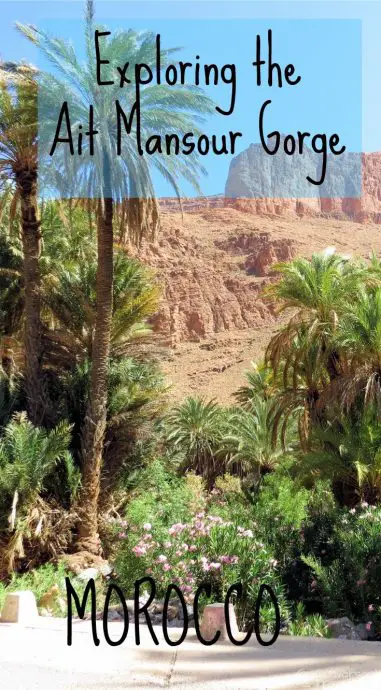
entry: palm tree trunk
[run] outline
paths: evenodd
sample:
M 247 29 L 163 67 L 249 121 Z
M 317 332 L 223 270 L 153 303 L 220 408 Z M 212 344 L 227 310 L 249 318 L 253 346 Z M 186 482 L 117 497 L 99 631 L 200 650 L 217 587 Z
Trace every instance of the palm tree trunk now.
M 41 370 L 41 324 L 40 313 L 41 309 L 40 296 L 40 290 L 41 286 L 39 261 L 41 244 L 40 222 L 37 218 L 37 195 L 36 191 L 37 179 L 37 169 L 25 169 L 16 173 L 17 186 L 21 201 L 22 227 L 24 293 L 25 305 L 25 326 L 24 337 L 25 359 L 25 382 L 27 402 L 27 410 L 30 421 L 35 425 L 41 425 L 47 411 L 48 401 Z
M 92 360 L 90 392 L 82 439 L 82 486 L 78 505 L 79 519 L 77 548 L 98 555 L 101 549 L 98 531 L 98 505 L 104 438 L 106 427 L 107 403 L 107 380 L 112 318 L 113 294 L 113 198 L 105 198 L 103 202 L 101 211 L 98 218 L 98 260 L 96 289 L 97 293 L 97 301 L 96 320 L 92 350 Z

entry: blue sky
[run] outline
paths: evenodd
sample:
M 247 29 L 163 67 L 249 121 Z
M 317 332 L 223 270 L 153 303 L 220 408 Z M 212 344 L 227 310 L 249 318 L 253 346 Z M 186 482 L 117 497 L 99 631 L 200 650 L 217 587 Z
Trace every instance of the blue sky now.
M 192 61 L 198 53 L 202 62 L 236 63 L 238 72 L 238 88 L 235 112 L 231 117 L 214 116 L 205 129 L 207 133 L 222 133 L 231 129 L 244 132 L 238 150 L 246 148 L 250 143 L 259 141 L 258 128 L 258 113 L 261 105 L 268 97 L 273 101 L 265 127 L 269 130 L 277 129 L 284 133 L 294 133 L 297 129 L 330 134 L 336 131 L 349 150 L 381 151 L 381 73 L 380 66 L 381 2 L 262 2 L 258 3 L 182 2 L 105 2 L 97 1 L 96 9 L 97 18 L 102 21 L 108 20 L 110 28 L 146 28 L 162 34 L 162 41 L 165 46 L 182 45 L 184 49 L 179 58 Z M 70 38 L 79 51 L 81 42 L 81 18 L 83 14 L 83 2 L 62 0 L 10 2 L 0 0 L 1 20 L 0 55 L 5 60 L 26 59 L 40 65 L 35 48 L 13 29 L 14 20 L 39 25 L 64 38 Z M 281 89 L 256 87 L 254 70 L 251 63 L 255 56 L 255 37 L 258 32 L 265 42 L 267 28 L 273 28 L 274 60 L 286 64 L 291 61 L 302 78 L 300 85 Z M 222 192 L 230 161 L 228 157 L 208 156 L 206 163 L 209 174 L 202 186 L 207 194 Z M 227 104 L 231 92 L 228 85 L 207 88 L 208 93 L 217 103 Z

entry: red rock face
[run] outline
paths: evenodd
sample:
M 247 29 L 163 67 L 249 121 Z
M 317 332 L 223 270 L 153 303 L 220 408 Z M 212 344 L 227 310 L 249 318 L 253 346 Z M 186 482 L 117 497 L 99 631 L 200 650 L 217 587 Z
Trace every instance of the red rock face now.
M 153 319 L 154 329 L 163 336 L 166 343 L 172 346 L 186 340 L 195 342 L 219 332 L 251 328 L 272 320 L 273 314 L 271 306 L 266 304 L 261 293 L 263 281 L 258 282 L 256 276 L 267 276 L 274 258 L 277 261 L 285 259 L 291 254 L 284 241 L 271 243 L 269 233 L 245 232 L 227 236 L 226 230 L 234 232 L 230 226 L 231 218 L 236 216 L 234 211 L 218 209 L 218 222 L 213 218 L 213 209 L 202 214 L 186 214 L 184 223 L 179 214 L 163 213 L 162 226 L 157 244 L 146 243 L 139 252 L 139 258 L 153 268 L 161 286 L 162 296 L 159 310 Z
M 274 274 L 273 266 L 279 262 L 290 261 L 295 255 L 295 244 L 292 239 L 282 239 L 272 238 L 271 233 L 265 232 L 256 233 L 240 234 L 226 240 L 216 241 L 216 246 L 223 250 L 235 255 L 245 255 L 245 260 L 239 265 L 245 270 L 247 274 L 259 277 L 263 277 Z

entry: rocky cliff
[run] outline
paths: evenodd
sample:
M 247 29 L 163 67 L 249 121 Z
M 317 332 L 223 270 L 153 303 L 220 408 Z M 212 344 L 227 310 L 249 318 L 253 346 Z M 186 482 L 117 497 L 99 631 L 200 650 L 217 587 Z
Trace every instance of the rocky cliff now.
M 357 222 L 370 222 L 381 223 L 381 153 L 357 154 L 347 154 L 345 165 L 340 167 L 329 159 L 327 169 L 327 181 L 320 187 L 311 188 L 311 196 L 303 198 L 302 192 L 306 175 L 314 171 L 315 179 L 319 177 L 316 161 L 311 152 L 307 152 L 295 162 L 294 157 L 281 157 L 274 167 L 275 160 L 263 152 L 258 144 L 253 144 L 232 160 L 225 188 L 225 205 L 256 215 L 270 215 L 290 217 L 316 217 L 349 218 Z M 295 195 L 286 195 L 288 189 L 294 189 Z M 279 195 L 284 186 L 285 194 Z M 265 194 L 270 189 L 271 194 Z

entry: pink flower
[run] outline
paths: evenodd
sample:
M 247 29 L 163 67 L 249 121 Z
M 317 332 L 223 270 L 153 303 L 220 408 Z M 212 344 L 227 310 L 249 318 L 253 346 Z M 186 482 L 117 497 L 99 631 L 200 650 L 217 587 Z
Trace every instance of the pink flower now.
M 192 545 L 189 547 L 189 551 L 193 552 L 197 551 L 197 547 L 196 545 Z
M 149 575 L 153 573 L 153 572 L 152 568 L 147 568 L 146 570 L 146 574 L 150 574 Z
M 252 538 L 253 536 L 253 534 L 252 530 L 245 530 L 242 534 L 242 536 Z
M 175 554 L 177 557 L 181 557 L 182 556 L 182 552 L 181 550 L 177 550 L 175 553 Z
M 366 626 L 366 630 L 368 631 L 371 631 L 372 625 L 372 623 L 371 622 L 367 622 L 365 628 Z
M 161 563 L 165 563 L 167 561 L 167 557 L 163 554 L 160 554 L 157 559 L 158 562 Z
M 123 539 L 126 538 L 126 533 L 124 532 L 120 532 L 118 536 L 119 539 Z
M 188 551 L 189 547 L 187 543 L 183 543 L 182 546 L 182 547 L 186 553 Z
M 368 612 L 374 612 L 375 610 L 375 606 L 373 604 L 369 604 L 368 608 Z
M 358 585 L 356 586 L 361 586 L 366 584 L 366 580 L 361 579 L 363 580 L 358 580 L 356 584 Z
M 220 562 L 224 564 L 237 564 L 238 562 L 238 557 L 236 556 L 231 556 L 225 555 L 220 557 Z
M 181 533 L 186 527 L 188 525 L 186 525 L 182 523 L 176 523 L 170 527 L 168 531 L 169 534 L 172 535 Z
M 210 569 L 212 569 L 217 570 L 221 568 L 221 563 L 216 562 L 212 562 L 211 564 L 210 562 Z
M 170 541 L 166 541 L 164 544 L 164 547 L 168 549 L 171 548 L 171 544 L 172 545 Z
M 164 563 L 163 568 L 164 571 L 168 571 L 172 568 L 171 567 L 168 563 Z
M 138 557 L 142 556 L 146 554 L 146 549 L 145 547 L 140 545 L 137 545 L 132 549 L 136 556 Z
M 210 566 L 206 557 L 203 557 L 201 558 L 202 568 L 204 572 L 208 572 L 210 570 Z
M 143 528 L 145 531 L 149 531 L 153 528 L 152 527 L 151 523 L 147 523 L 149 522 L 143 524 Z

